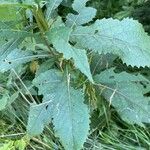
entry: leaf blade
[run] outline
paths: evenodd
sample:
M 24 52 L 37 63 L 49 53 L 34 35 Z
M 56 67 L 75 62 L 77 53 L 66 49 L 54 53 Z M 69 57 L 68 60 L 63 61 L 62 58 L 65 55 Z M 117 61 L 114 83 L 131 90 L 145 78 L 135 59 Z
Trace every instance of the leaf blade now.
M 52 122 L 53 122 L 56 134 L 61 140 L 62 143 L 66 150 L 75 149 L 80 149 L 85 141 L 88 134 L 89 126 L 89 112 L 87 106 L 83 103 L 84 99 L 83 94 L 80 90 L 75 90 L 71 87 L 68 85 L 66 81 L 65 82 L 61 73 L 55 70 L 50 70 L 40 74 L 33 82 L 33 84 L 39 88 L 39 94 L 44 94 L 43 103 L 47 103 L 48 104 L 47 109 L 47 111 L 50 111 L 53 119 Z
M 96 9 L 95 9 L 91 7 L 87 7 L 85 6 L 87 1 L 89 0 L 81 0 L 83 1 L 78 0 L 74 0 L 74 2 L 72 6 L 74 10 L 78 12 L 78 14 L 76 15 L 72 14 L 68 14 L 66 24 L 69 26 L 73 26 L 73 25 L 77 26 L 82 25 L 89 22 L 95 17 L 96 13 Z
M 118 55 L 123 61 L 125 63 L 128 65 L 140 67 L 150 66 L 150 38 L 145 32 L 141 24 L 136 21 L 132 19 L 127 18 L 121 21 L 114 19 L 109 18 L 111 19 L 107 19 L 97 20 L 94 25 L 87 27 L 80 27 L 76 28 L 72 36 L 73 41 L 78 43 L 79 46 L 83 48 L 91 49 L 96 52 L 100 54 L 104 53 L 104 54 L 108 53 L 112 53 Z
M 88 60 L 86 55 L 86 51 L 81 49 L 78 49 L 74 47 L 69 44 L 69 38 L 71 30 L 72 29 L 70 29 L 66 27 L 62 27 L 58 28 L 55 28 L 51 30 L 48 34 L 48 38 L 51 42 L 55 48 L 58 52 L 63 53 L 64 56 L 67 60 L 73 58 L 75 65 L 80 71 L 86 75 L 91 82 L 93 82 L 92 76 L 91 74 L 89 65 Z
M 99 83 L 106 85 L 106 88 L 103 91 L 103 96 L 105 97 L 107 101 L 115 107 L 117 111 L 120 115 L 123 120 L 131 124 L 135 124 L 135 123 L 141 126 L 144 126 L 143 123 L 150 123 L 150 115 L 149 111 L 150 111 L 149 99 L 145 97 L 144 96 L 142 92 L 143 87 L 142 86 L 140 83 L 140 82 L 144 82 L 149 83 L 149 80 L 145 79 L 143 76 L 139 75 L 137 76 L 128 74 L 128 73 L 123 72 L 119 74 L 117 74 L 111 69 L 109 70 L 104 71 L 100 74 L 95 76 L 95 80 Z M 109 88 L 107 88 L 108 85 Z

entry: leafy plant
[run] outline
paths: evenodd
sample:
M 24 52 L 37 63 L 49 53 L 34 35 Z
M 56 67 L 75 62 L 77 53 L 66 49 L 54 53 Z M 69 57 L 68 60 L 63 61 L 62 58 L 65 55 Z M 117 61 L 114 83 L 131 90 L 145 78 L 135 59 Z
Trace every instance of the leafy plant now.
M 65 150 L 77 150 L 82 149 L 84 143 L 92 131 L 93 121 L 93 112 L 99 110 L 100 112 L 103 108 L 103 105 L 107 106 L 107 113 L 113 109 L 118 113 L 122 120 L 132 125 L 136 124 L 143 127 L 150 123 L 150 100 L 149 96 L 150 88 L 150 81 L 149 76 L 143 74 L 142 70 L 146 69 L 149 73 L 150 61 L 150 38 L 144 30 L 142 26 L 138 21 L 128 18 L 121 20 L 111 18 L 105 19 L 96 19 L 96 9 L 86 5 L 89 0 L 78 0 L 70 1 L 54 0 L 48 1 L 34 0 L 27 0 L 19 1 L 16 0 L 0 2 L 0 23 L 0 43 L 1 47 L 0 56 L 0 84 L 1 100 L 0 109 L 3 114 L 10 115 L 10 109 L 14 116 L 18 116 L 15 120 L 20 120 L 26 129 L 26 134 L 32 139 L 33 136 L 40 135 L 47 126 L 52 126 L 56 137 L 58 137 Z M 72 3 L 72 8 L 67 16 L 59 14 L 60 4 L 64 7 L 71 7 L 66 5 Z M 140 70 L 137 75 L 136 70 Z M 11 15 L 5 12 L 9 11 Z

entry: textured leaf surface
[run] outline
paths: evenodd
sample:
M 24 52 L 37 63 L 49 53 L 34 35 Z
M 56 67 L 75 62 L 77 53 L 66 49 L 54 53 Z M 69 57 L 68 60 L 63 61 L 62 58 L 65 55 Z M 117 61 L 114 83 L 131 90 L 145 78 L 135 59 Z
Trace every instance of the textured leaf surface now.
M 41 134 L 43 130 L 45 125 L 49 123 L 51 121 L 51 117 L 50 112 L 49 114 L 46 108 L 47 104 L 43 104 L 35 105 L 37 104 L 32 104 L 30 107 L 29 115 L 28 120 L 27 131 L 29 135 L 33 135 L 32 136 Z
M 16 30 L 10 29 L 6 29 L 0 28 L 0 31 L 1 37 L 7 38 L 7 39 L 19 37 L 21 38 L 23 37 L 26 38 L 24 37 L 29 37 L 33 35 L 32 33 L 26 31 Z
M 1 102 L 0 107 L 0 111 L 4 109 L 5 109 L 5 108 L 7 104 L 8 99 L 8 95 L 6 94 L 4 95 L 3 96 L 0 100 L 0 104 Z
M 3 38 L 9 39 L 14 38 L 14 39 L 19 38 L 24 38 L 33 36 L 33 33 L 23 30 L 18 29 L 17 26 L 21 22 L 17 21 L 5 21 L 5 22 L 0 20 L 0 35 L 1 35 L 0 37 Z
M 89 128 L 89 112 L 87 106 L 83 103 L 84 101 L 84 97 L 83 93 L 79 90 L 75 90 L 71 87 L 69 86 L 68 79 L 65 77 L 59 72 L 55 70 L 50 70 L 40 74 L 37 78 L 34 79 L 33 84 L 38 87 L 39 91 L 39 94 L 43 94 L 44 96 L 43 100 L 43 104 L 47 104 L 46 110 L 51 113 L 50 117 L 53 118 L 53 122 L 56 134 L 59 137 L 63 144 L 66 150 L 70 150 L 81 149 L 81 148 L 87 137 Z M 34 117 L 38 116 L 36 114 L 36 116 L 32 113 Z M 33 121 L 36 118 L 32 118 Z M 39 119 L 40 123 L 41 125 L 41 121 Z M 43 125 L 42 123 L 42 127 L 43 129 Z M 30 120 L 29 123 L 30 125 Z
M 0 4 L 0 20 L 3 21 L 12 21 L 21 19 L 21 16 L 18 10 L 17 11 L 17 7 L 13 7 L 10 5 L 8 5 Z
M 33 54 L 27 51 L 23 51 L 18 49 L 16 49 L 12 50 L 10 53 L 6 53 L 4 52 L 0 57 L 0 72 L 4 72 L 9 70 L 12 69 L 13 69 L 24 63 L 28 62 L 34 59 L 35 58 Z
M 90 81 L 93 82 L 92 76 L 91 74 L 89 65 L 85 50 L 75 48 L 69 44 L 69 38 L 71 31 L 72 30 L 66 27 L 61 27 L 59 28 L 55 28 L 51 29 L 51 30 L 48 34 L 48 38 L 51 42 L 55 48 L 58 52 L 63 53 L 64 57 L 64 58 L 68 59 L 73 58 L 75 66 L 83 73 L 87 76 Z
M 6 107 L 12 104 L 10 103 L 13 103 L 16 99 L 18 96 L 18 92 L 17 92 L 10 96 L 8 91 L 6 91 L 3 95 L 1 99 L 0 100 L 0 111 L 6 108 L 8 108 Z
M 145 32 L 141 24 L 134 20 L 128 18 L 121 21 L 118 20 L 108 19 L 97 20 L 94 25 L 87 27 L 77 27 L 72 35 L 73 40 L 77 42 L 79 46 L 83 48 L 87 48 L 96 52 L 100 53 L 112 53 L 118 55 L 123 61 L 125 63 L 128 65 L 140 67 L 150 66 L 150 38 Z
M 74 2 L 72 6 L 74 10 L 78 12 L 78 14 L 76 15 L 72 14 L 68 14 L 66 24 L 70 26 L 75 25 L 81 25 L 89 22 L 95 17 L 96 13 L 96 9 L 95 9 L 91 7 L 87 7 L 85 6 L 87 1 L 89 0 L 74 0 Z
M 47 0 L 47 8 L 46 15 L 48 20 L 49 20 L 54 10 L 59 6 L 62 1 L 63 0 Z
M 10 40 L 6 43 L 4 43 L 0 44 L 0 56 L 1 60 L 3 56 L 3 58 L 6 57 L 8 54 L 9 56 L 9 53 L 17 47 L 18 47 L 18 45 L 24 40 L 21 38 L 15 38 L 17 39 L 12 39 Z
M 103 94 L 105 98 L 109 101 L 109 103 L 113 105 L 116 109 L 124 121 L 126 121 L 129 123 L 133 124 L 135 123 L 139 125 L 143 126 L 143 122 L 146 123 L 150 123 L 150 106 L 149 102 L 150 102 L 147 97 L 144 97 L 142 92 L 143 86 L 139 83 L 142 82 L 149 82 L 148 80 L 141 76 L 130 75 L 130 74 L 124 72 L 119 74 L 114 73 L 112 69 L 105 71 L 100 74 L 95 76 L 95 81 L 96 81 L 109 87 L 108 89 L 107 87 L 103 90 Z
M 123 82 L 121 83 L 130 82 L 141 82 L 145 83 L 143 82 L 149 83 L 150 81 L 143 76 L 139 74 L 140 75 L 133 75 L 125 72 L 117 73 L 114 72 L 114 68 L 112 68 L 108 70 L 101 73 L 101 77 L 99 81 L 103 82 L 101 83 L 106 83 L 108 82 L 109 84 L 118 83 Z M 108 75 L 105 74 L 109 73 L 108 74 Z

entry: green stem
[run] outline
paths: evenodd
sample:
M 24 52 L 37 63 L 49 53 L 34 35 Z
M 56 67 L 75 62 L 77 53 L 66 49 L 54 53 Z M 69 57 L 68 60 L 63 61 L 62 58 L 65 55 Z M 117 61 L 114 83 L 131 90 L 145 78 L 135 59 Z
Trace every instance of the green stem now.
M 42 11 L 42 10 L 38 4 L 38 8 L 34 8 L 33 11 L 33 13 L 35 17 L 36 21 L 41 32 L 43 33 L 48 30 L 49 26 L 48 28 L 48 24 L 44 17 L 44 15 Z
M 36 20 L 36 21 L 41 33 L 41 37 L 42 37 L 45 43 L 45 44 L 48 48 L 53 56 L 57 56 L 57 54 L 54 54 L 56 53 L 52 50 L 50 45 L 48 41 L 45 36 L 45 32 L 48 31 L 49 27 L 47 21 L 46 21 L 43 13 L 41 8 L 40 8 L 39 4 L 37 4 L 38 8 L 37 10 L 36 6 L 33 10 L 33 13 Z

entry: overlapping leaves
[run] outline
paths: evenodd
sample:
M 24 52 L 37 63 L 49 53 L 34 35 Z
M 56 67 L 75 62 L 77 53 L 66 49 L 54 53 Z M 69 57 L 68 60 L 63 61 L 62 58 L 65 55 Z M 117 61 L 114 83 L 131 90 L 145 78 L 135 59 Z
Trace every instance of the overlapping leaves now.
M 96 9 L 95 9 L 91 7 L 86 7 L 86 2 L 89 0 L 74 0 L 74 3 L 72 5 L 73 9 L 79 14 L 73 15 L 75 14 L 68 14 L 66 24 L 69 26 L 76 25 L 74 26 L 82 25 L 89 22 L 95 17 L 96 13 Z
M 107 19 L 97 20 L 93 25 L 84 27 L 77 27 L 73 33 L 72 34 L 72 38 L 74 42 L 77 42 L 79 47 L 85 48 L 95 51 L 93 52 L 97 52 L 100 54 L 105 53 L 112 53 L 118 55 L 123 61 L 125 63 L 128 65 L 140 67 L 150 66 L 150 38 L 144 30 L 141 24 L 136 21 L 132 19 L 127 18 L 121 21 L 112 19 Z
M 21 45 L 23 40 L 29 37 L 31 37 L 30 41 L 34 40 L 32 35 L 35 34 L 39 35 L 36 45 L 44 45 L 48 51 L 55 50 L 63 55 L 65 59 L 69 60 L 73 60 L 76 69 L 79 69 L 93 84 L 93 79 L 90 70 L 90 66 L 87 54 L 90 51 L 104 55 L 108 52 L 111 58 L 111 54 L 115 54 L 115 58 L 110 62 L 113 62 L 117 55 L 128 65 L 140 67 L 150 66 L 150 37 L 145 33 L 141 24 L 134 20 L 127 18 L 121 21 L 112 19 L 107 19 L 97 20 L 93 25 L 90 21 L 95 17 L 96 11 L 94 8 L 86 7 L 86 2 L 89 0 L 74 0 L 72 6 L 74 13 L 69 13 L 66 18 L 62 21 L 60 16 L 55 20 L 57 13 L 53 15 L 60 4 L 61 4 L 62 0 L 56 0 L 46 1 L 44 9 L 46 15 L 46 19 L 39 8 L 42 1 L 38 0 L 36 3 L 31 0 L 23 0 L 21 4 L 14 1 L 17 5 L 17 8 L 14 3 L 11 5 L 1 5 L 0 24 L 1 41 L 0 42 L 0 72 L 4 72 L 17 67 L 34 59 L 40 57 L 32 54 L 29 44 Z M 35 79 L 33 81 L 33 85 L 37 87 L 39 91 L 38 95 L 43 95 L 42 103 L 38 104 L 35 103 L 31 105 L 29 115 L 27 130 L 29 135 L 37 135 L 41 133 L 46 125 L 53 121 L 55 132 L 66 150 L 75 150 L 81 149 L 87 137 L 89 128 L 89 112 L 87 107 L 84 103 L 84 93 L 79 89 L 75 89 L 70 86 L 70 75 L 56 70 L 47 70 L 58 63 L 58 58 L 54 56 L 51 63 L 50 59 L 40 59 L 37 65 L 42 63 L 46 66 L 40 68 L 36 73 Z M 106 71 L 105 71 L 95 77 L 95 82 L 97 82 L 99 87 L 103 87 L 102 93 L 106 100 L 115 108 L 122 118 L 123 120 L 133 124 L 135 123 L 142 126 L 145 123 L 150 123 L 150 111 L 149 98 L 144 96 L 145 92 L 149 92 L 149 87 L 144 87 L 150 85 L 149 81 L 140 75 L 136 76 L 124 72 L 117 74 L 111 69 Z M 31 8 L 36 10 L 27 15 L 30 22 L 14 24 L 20 21 L 21 13 L 18 8 Z M 1 99 L 2 104 L 0 108 L 2 111 L 9 103 L 8 95 L 4 94 Z M 49 30 L 45 37 L 45 30 L 41 30 L 37 23 L 42 16 L 40 25 L 48 24 Z M 67 67 L 74 69 L 74 66 L 69 61 L 61 67 L 63 69 Z M 36 18 L 34 23 L 33 16 L 38 14 L 40 17 Z M 54 24 L 49 26 L 51 18 L 54 22 Z M 34 46 L 37 54 L 39 49 Z M 43 31 L 43 33 L 38 34 L 37 31 Z M 36 29 L 31 27 L 36 24 Z M 34 31 L 28 33 L 28 29 Z M 29 24 L 32 26 L 27 26 L 24 24 Z M 40 47 L 40 51 L 45 51 Z M 104 69 L 100 67 L 100 71 Z M 13 100 L 13 96 L 9 98 Z M 36 4 L 39 2 L 39 6 Z
M 63 0 L 50 0 L 52 1 L 46 0 L 47 3 L 46 4 L 47 7 L 46 14 L 47 19 L 50 20 L 50 18 L 53 16 L 51 16 L 56 8 L 59 6 L 62 1 Z
M 105 71 L 100 74 L 95 76 L 95 81 L 106 86 L 107 87 L 102 90 L 103 95 L 109 103 L 113 105 L 116 109 L 124 121 L 125 121 L 132 124 L 136 123 L 137 124 L 143 126 L 143 123 L 150 123 L 150 104 L 149 106 L 150 99 L 149 99 L 143 95 L 144 93 L 142 92 L 144 88 L 140 83 L 144 83 L 149 85 L 150 82 L 147 79 L 140 75 L 137 76 L 133 75 L 123 72 L 119 74 L 115 73 L 112 68 L 109 70 Z
M 87 76 L 89 80 L 93 82 L 92 76 L 91 74 L 89 65 L 88 60 L 86 53 L 87 52 L 83 49 L 80 49 L 76 48 L 70 44 L 69 45 L 69 40 L 70 34 L 72 30 L 70 28 L 66 27 L 61 27 L 57 28 L 58 27 L 51 29 L 51 30 L 48 34 L 48 38 L 51 43 L 52 43 L 54 47 L 58 52 L 63 53 L 64 57 L 64 58 L 69 59 L 73 58 L 75 66 L 83 73 Z
M 84 95 L 83 94 L 80 90 L 76 90 L 69 86 L 69 76 L 63 76 L 63 74 L 56 70 L 49 70 L 40 74 L 38 77 L 34 79 L 33 84 L 38 87 L 39 91 L 39 94 L 43 94 L 44 98 L 42 103 L 38 105 L 31 106 L 29 117 L 28 126 L 28 131 L 30 135 L 40 134 L 42 131 L 45 124 L 46 124 L 53 118 L 52 122 L 53 122 L 56 134 L 59 137 L 63 144 L 66 150 L 80 149 L 85 141 L 88 134 L 89 126 L 89 114 L 87 106 L 83 103 L 84 99 Z

